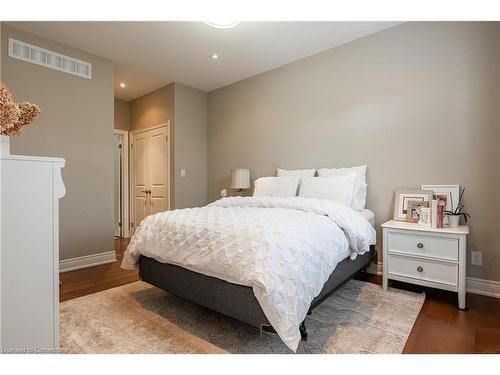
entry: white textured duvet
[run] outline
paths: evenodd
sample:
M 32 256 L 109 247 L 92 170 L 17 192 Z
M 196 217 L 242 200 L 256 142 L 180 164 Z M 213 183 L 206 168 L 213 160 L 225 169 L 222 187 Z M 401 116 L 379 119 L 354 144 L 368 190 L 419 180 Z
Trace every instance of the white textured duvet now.
M 362 215 L 347 206 L 313 198 L 233 197 L 219 200 L 205 207 L 170 211 L 152 215 L 144 219 L 133 236 L 123 259 L 122 268 L 135 269 L 140 254 L 149 257 L 234 283 L 251 286 L 267 318 L 287 346 L 295 351 L 300 340 L 299 324 L 304 320 L 311 302 L 318 294 L 338 263 L 349 256 L 353 258 L 369 250 L 369 246 L 375 243 L 375 230 Z

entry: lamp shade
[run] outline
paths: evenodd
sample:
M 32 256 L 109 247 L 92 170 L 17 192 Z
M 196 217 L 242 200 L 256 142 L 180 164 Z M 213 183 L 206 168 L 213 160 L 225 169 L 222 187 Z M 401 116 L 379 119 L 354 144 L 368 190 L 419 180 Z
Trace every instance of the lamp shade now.
M 249 169 L 232 169 L 231 172 L 231 188 L 236 189 L 249 189 L 250 187 L 250 173 Z

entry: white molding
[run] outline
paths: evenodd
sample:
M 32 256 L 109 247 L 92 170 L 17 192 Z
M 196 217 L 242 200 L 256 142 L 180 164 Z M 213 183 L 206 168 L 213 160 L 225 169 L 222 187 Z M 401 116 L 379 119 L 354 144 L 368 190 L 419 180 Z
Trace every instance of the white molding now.
M 480 278 L 466 277 L 466 292 L 491 297 L 500 298 L 500 282 L 491 280 L 479 279 Z M 379 275 L 383 275 L 383 265 L 381 261 L 379 263 L 371 265 L 367 270 L 368 273 Z
M 467 277 L 467 292 L 491 297 L 500 298 L 500 282 L 491 280 L 479 279 L 477 278 Z
M 134 135 L 137 134 L 144 132 L 146 132 L 163 127 L 170 127 L 170 120 L 165 120 L 167 121 L 163 122 L 149 126 L 149 127 L 140 128 L 136 129 L 130 131 L 130 133 Z
M 115 251 L 106 252 L 73 258 L 68 259 L 60 260 L 59 265 L 59 272 L 61 273 L 90 267 L 104 264 L 116 262 L 117 260 Z

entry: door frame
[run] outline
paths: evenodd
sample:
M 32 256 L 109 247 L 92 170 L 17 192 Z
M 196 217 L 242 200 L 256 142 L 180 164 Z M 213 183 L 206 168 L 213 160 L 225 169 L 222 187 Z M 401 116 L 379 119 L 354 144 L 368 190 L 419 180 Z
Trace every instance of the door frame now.
M 131 135 L 129 145 L 130 174 L 129 185 L 129 191 L 133 193 L 134 174 L 133 151 L 133 139 L 134 135 L 145 132 L 164 127 L 166 127 L 168 152 L 167 152 L 166 175 L 168 178 L 167 188 L 168 192 L 167 197 L 167 210 L 171 210 L 171 180 L 170 176 L 171 166 L 170 167 L 171 159 L 171 151 L 170 120 L 143 128 L 132 130 L 130 132 Z M 129 216 L 131 220 L 129 222 L 130 234 L 134 233 L 137 227 L 135 222 L 134 226 L 132 229 L 132 218 L 134 218 L 134 194 L 131 193 L 129 197 L 129 203 L 130 211 Z
M 130 215 L 129 204 L 130 200 L 129 195 L 129 190 L 130 186 L 129 179 L 129 131 L 118 129 L 114 129 L 112 134 L 118 134 L 123 136 L 122 154 L 121 163 L 121 168 L 122 172 L 121 177 L 121 188 L 122 192 L 121 197 L 121 206 L 122 210 L 121 214 L 121 224 L 122 222 L 121 230 L 121 234 L 123 238 L 130 238 Z

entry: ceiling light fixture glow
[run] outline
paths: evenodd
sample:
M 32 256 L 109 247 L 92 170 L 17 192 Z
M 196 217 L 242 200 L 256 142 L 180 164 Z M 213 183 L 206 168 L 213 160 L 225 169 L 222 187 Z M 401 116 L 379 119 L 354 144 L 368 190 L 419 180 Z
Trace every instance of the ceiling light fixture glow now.
M 214 21 L 205 21 L 203 22 L 209 26 L 220 29 L 227 29 L 236 27 L 240 22 L 241 21 L 227 20 L 218 20 Z
M 220 57 L 216 54 L 212 54 L 211 57 L 213 60 L 216 60 Z
M 121 83 L 118 85 L 122 88 L 125 88 L 126 86 L 126 84 L 125 83 Z

